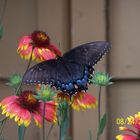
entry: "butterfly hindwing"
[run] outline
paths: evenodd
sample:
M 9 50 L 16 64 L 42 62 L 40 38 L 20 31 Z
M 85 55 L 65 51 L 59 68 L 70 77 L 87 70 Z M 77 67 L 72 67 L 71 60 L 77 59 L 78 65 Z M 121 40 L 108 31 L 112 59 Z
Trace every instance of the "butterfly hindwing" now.
M 80 87 L 78 88 L 84 89 L 84 85 L 85 87 L 88 80 L 88 76 L 87 69 L 82 65 L 75 63 L 73 63 L 61 60 L 61 59 L 56 60 L 54 59 L 55 60 L 51 60 L 43 62 L 42 62 L 34 66 L 27 71 L 23 79 L 23 82 L 26 84 L 49 84 L 56 87 L 58 89 L 69 92 L 69 91 L 74 92 L 75 92 L 75 85 L 78 85 L 77 88 Z M 86 69 L 86 74 L 84 74 L 84 73 Z M 83 76 L 86 75 L 86 77 Z M 83 81 L 81 80 L 84 79 Z

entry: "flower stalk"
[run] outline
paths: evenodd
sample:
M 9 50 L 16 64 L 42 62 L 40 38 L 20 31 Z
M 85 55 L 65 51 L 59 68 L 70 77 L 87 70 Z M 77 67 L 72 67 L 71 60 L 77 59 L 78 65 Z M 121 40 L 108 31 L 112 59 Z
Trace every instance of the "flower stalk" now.
M 100 123 L 101 117 L 101 86 L 99 86 L 99 90 L 98 99 L 98 125 Z
M 63 140 L 62 137 L 62 130 L 61 132 L 62 128 L 61 123 L 59 126 L 59 140 Z
M 4 119 L 0 121 L 1 124 L 0 129 L 0 138 L 1 136 L 3 132 L 3 131 L 7 118 L 5 117 Z
M 42 140 L 45 140 L 45 115 L 46 105 L 44 101 L 43 103 L 43 109 L 42 122 L 43 120 L 42 125 Z
M 59 140 L 65 140 L 67 136 L 70 124 L 70 116 L 69 105 L 65 100 L 62 102 L 60 102 L 58 110 L 59 124 Z
M 32 61 L 32 57 L 33 51 L 35 47 L 32 47 L 32 49 L 29 61 L 26 69 L 22 77 L 22 79 L 15 93 L 15 95 L 19 95 L 19 92 L 21 88 L 23 83 L 23 79 L 30 66 Z
M 104 115 L 102 119 L 101 118 L 101 90 L 103 86 L 107 86 L 112 84 L 111 79 L 113 78 L 111 77 L 107 74 L 104 72 L 95 72 L 95 74 L 93 75 L 91 75 L 91 79 L 89 79 L 90 82 L 95 85 L 99 87 L 98 100 L 98 129 L 97 136 L 97 140 L 99 140 L 100 136 L 102 133 L 105 127 L 106 123 L 106 114 Z
M 47 135 L 46 140 L 48 140 L 49 137 L 52 130 L 54 126 L 54 124 L 52 124 Z
M 98 100 L 98 129 L 100 124 L 101 118 L 101 86 L 99 86 Z M 97 133 L 97 140 L 99 140 L 100 135 Z

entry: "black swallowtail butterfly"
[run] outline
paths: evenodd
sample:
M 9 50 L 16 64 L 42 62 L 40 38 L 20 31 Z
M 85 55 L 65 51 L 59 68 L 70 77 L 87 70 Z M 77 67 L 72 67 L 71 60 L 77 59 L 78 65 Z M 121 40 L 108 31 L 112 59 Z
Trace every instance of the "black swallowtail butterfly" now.
M 35 65 L 36 66 L 31 67 L 25 74 L 23 81 L 26 84 L 32 84 L 30 83 L 39 84 L 48 84 L 52 86 L 54 86 L 59 90 L 70 95 L 71 96 L 77 92 L 82 90 L 86 91 L 88 88 L 87 84 L 89 83 L 90 76 L 93 72 L 94 71 L 93 67 L 102 57 L 109 49 L 111 45 L 107 42 L 103 41 L 96 41 L 98 42 L 93 42 L 81 45 L 77 47 L 72 49 L 66 53 L 61 57 L 59 57 L 56 59 L 48 60 Z

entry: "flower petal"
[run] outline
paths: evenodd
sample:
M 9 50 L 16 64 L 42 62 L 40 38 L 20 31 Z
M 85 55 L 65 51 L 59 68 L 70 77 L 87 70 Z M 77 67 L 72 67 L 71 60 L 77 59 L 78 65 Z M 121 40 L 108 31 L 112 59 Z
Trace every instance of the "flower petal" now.
M 135 127 L 136 129 L 140 131 L 140 112 L 139 112 L 133 116 L 129 116 L 128 119 L 127 117 L 129 125 L 131 125 Z
M 136 115 L 135 113 L 134 125 L 133 126 L 140 131 L 140 113 L 139 111 Z
M 86 109 L 95 108 L 97 104 L 96 98 L 91 95 L 87 93 L 80 92 L 78 93 L 74 96 L 73 95 L 72 104 L 72 108 L 79 111 L 80 109 L 85 110 Z
M 138 135 L 138 133 L 137 133 L 133 130 L 127 127 L 124 127 L 122 126 L 118 128 L 120 129 L 118 130 L 123 131 L 127 131 L 131 132 L 136 135 Z
M 35 48 L 33 54 L 34 52 L 34 56 L 35 58 L 34 59 L 38 61 L 42 61 L 46 60 L 55 59 L 56 57 L 56 55 L 48 49 L 46 48 Z
M 125 134 L 121 135 L 117 135 L 116 138 L 118 140 L 137 140 L 139 139 L 135 137 L 128 134 Z
M 18 47 L 17 52 L 20 54 L 21 58 L 28 60 L 29 59 L 31 55 L 33 45 L 32 47 L 31 42 L 31 37 L 29 36 L 25 36 L 23 37 L 22 37 L 19 43 Z
M 69 95 L 65 94 L 61 92 L 60 91 L 57 95 L 57 97 L 60 101 L 60 102 L 65 100 L 69 103 L 71 103 Z
M 46 101 L 46 105 L 45 109 L 46 107 L 45 114 L 45 119 L 50 122 L 56 123 L 57 121 L 57 103 L 54 101 L 48 101 L 47 103 Z M 43 102 L 41 102 L 40 105 L 40 113 L 43 114 Z
M 18 97 L 16 96 L 9 96 L 5 98 L 0 102 L 0 106 L 2 106 L 10 104 L 16 101 Z
M 37 126 L 39 126 L 41 129 L 42 123 L 42 117 L 39 112 L 34 112 L 36 113 L 32 113 L 34 119 Z
M 20 117 L 19 118 L 18 125 L 20 125 L 24 124 L 25 128 L 26 127 L 30 124 L 31 120 L 31 114 L 27 109 L 21 108 L 20 108 L 16 116 Z
M 53 52 L 55 52 L 53 53 L 61 57 L 62 55 L 61 51 L 53 44 L 50 44 L 47 48 Z
M 21 106 L 20 105 L 17 99 L 20 97 L 17 96 L 11 96 L 7 97 L 0 102 L 0 105 L 2 110 L 2 114 L 4 114 L 11 119 L 14 117 L 16 119 L 14 119 L 16 123 L 17 121 L 18 125 L 20 125 L 24 124 L 26 127 L 30 124 L 31 120 L 31 116 L 30 112 L 26 109 L 25 109 Z

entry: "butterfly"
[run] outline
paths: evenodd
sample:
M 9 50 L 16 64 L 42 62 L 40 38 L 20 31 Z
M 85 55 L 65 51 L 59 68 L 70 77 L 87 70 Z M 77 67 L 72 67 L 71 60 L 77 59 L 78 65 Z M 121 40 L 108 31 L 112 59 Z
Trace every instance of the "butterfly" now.
M 62 57 L 58 57 L 57 59 L 53 59 L 42 62 L 35 65 L 28 70 L 25 74 L 23 78 L 23 82 L 26 84 L 41 84 L 50 85 L 56 87 L 56 89 L 61 91 L 64 93 L 68 94 L 70 97 L 80 91 L 84 90 L 85 91 L 85 93 L 88 88 L 89 80 L 94 71 L 94 66 L 102 57 L 105 53 L 107 53 L 110 48 L 111 47 L 109 43 L 104 41 L 95 41 L 97 42 L 93 42 L 84 44 L 72 49 L 64 54 Z

